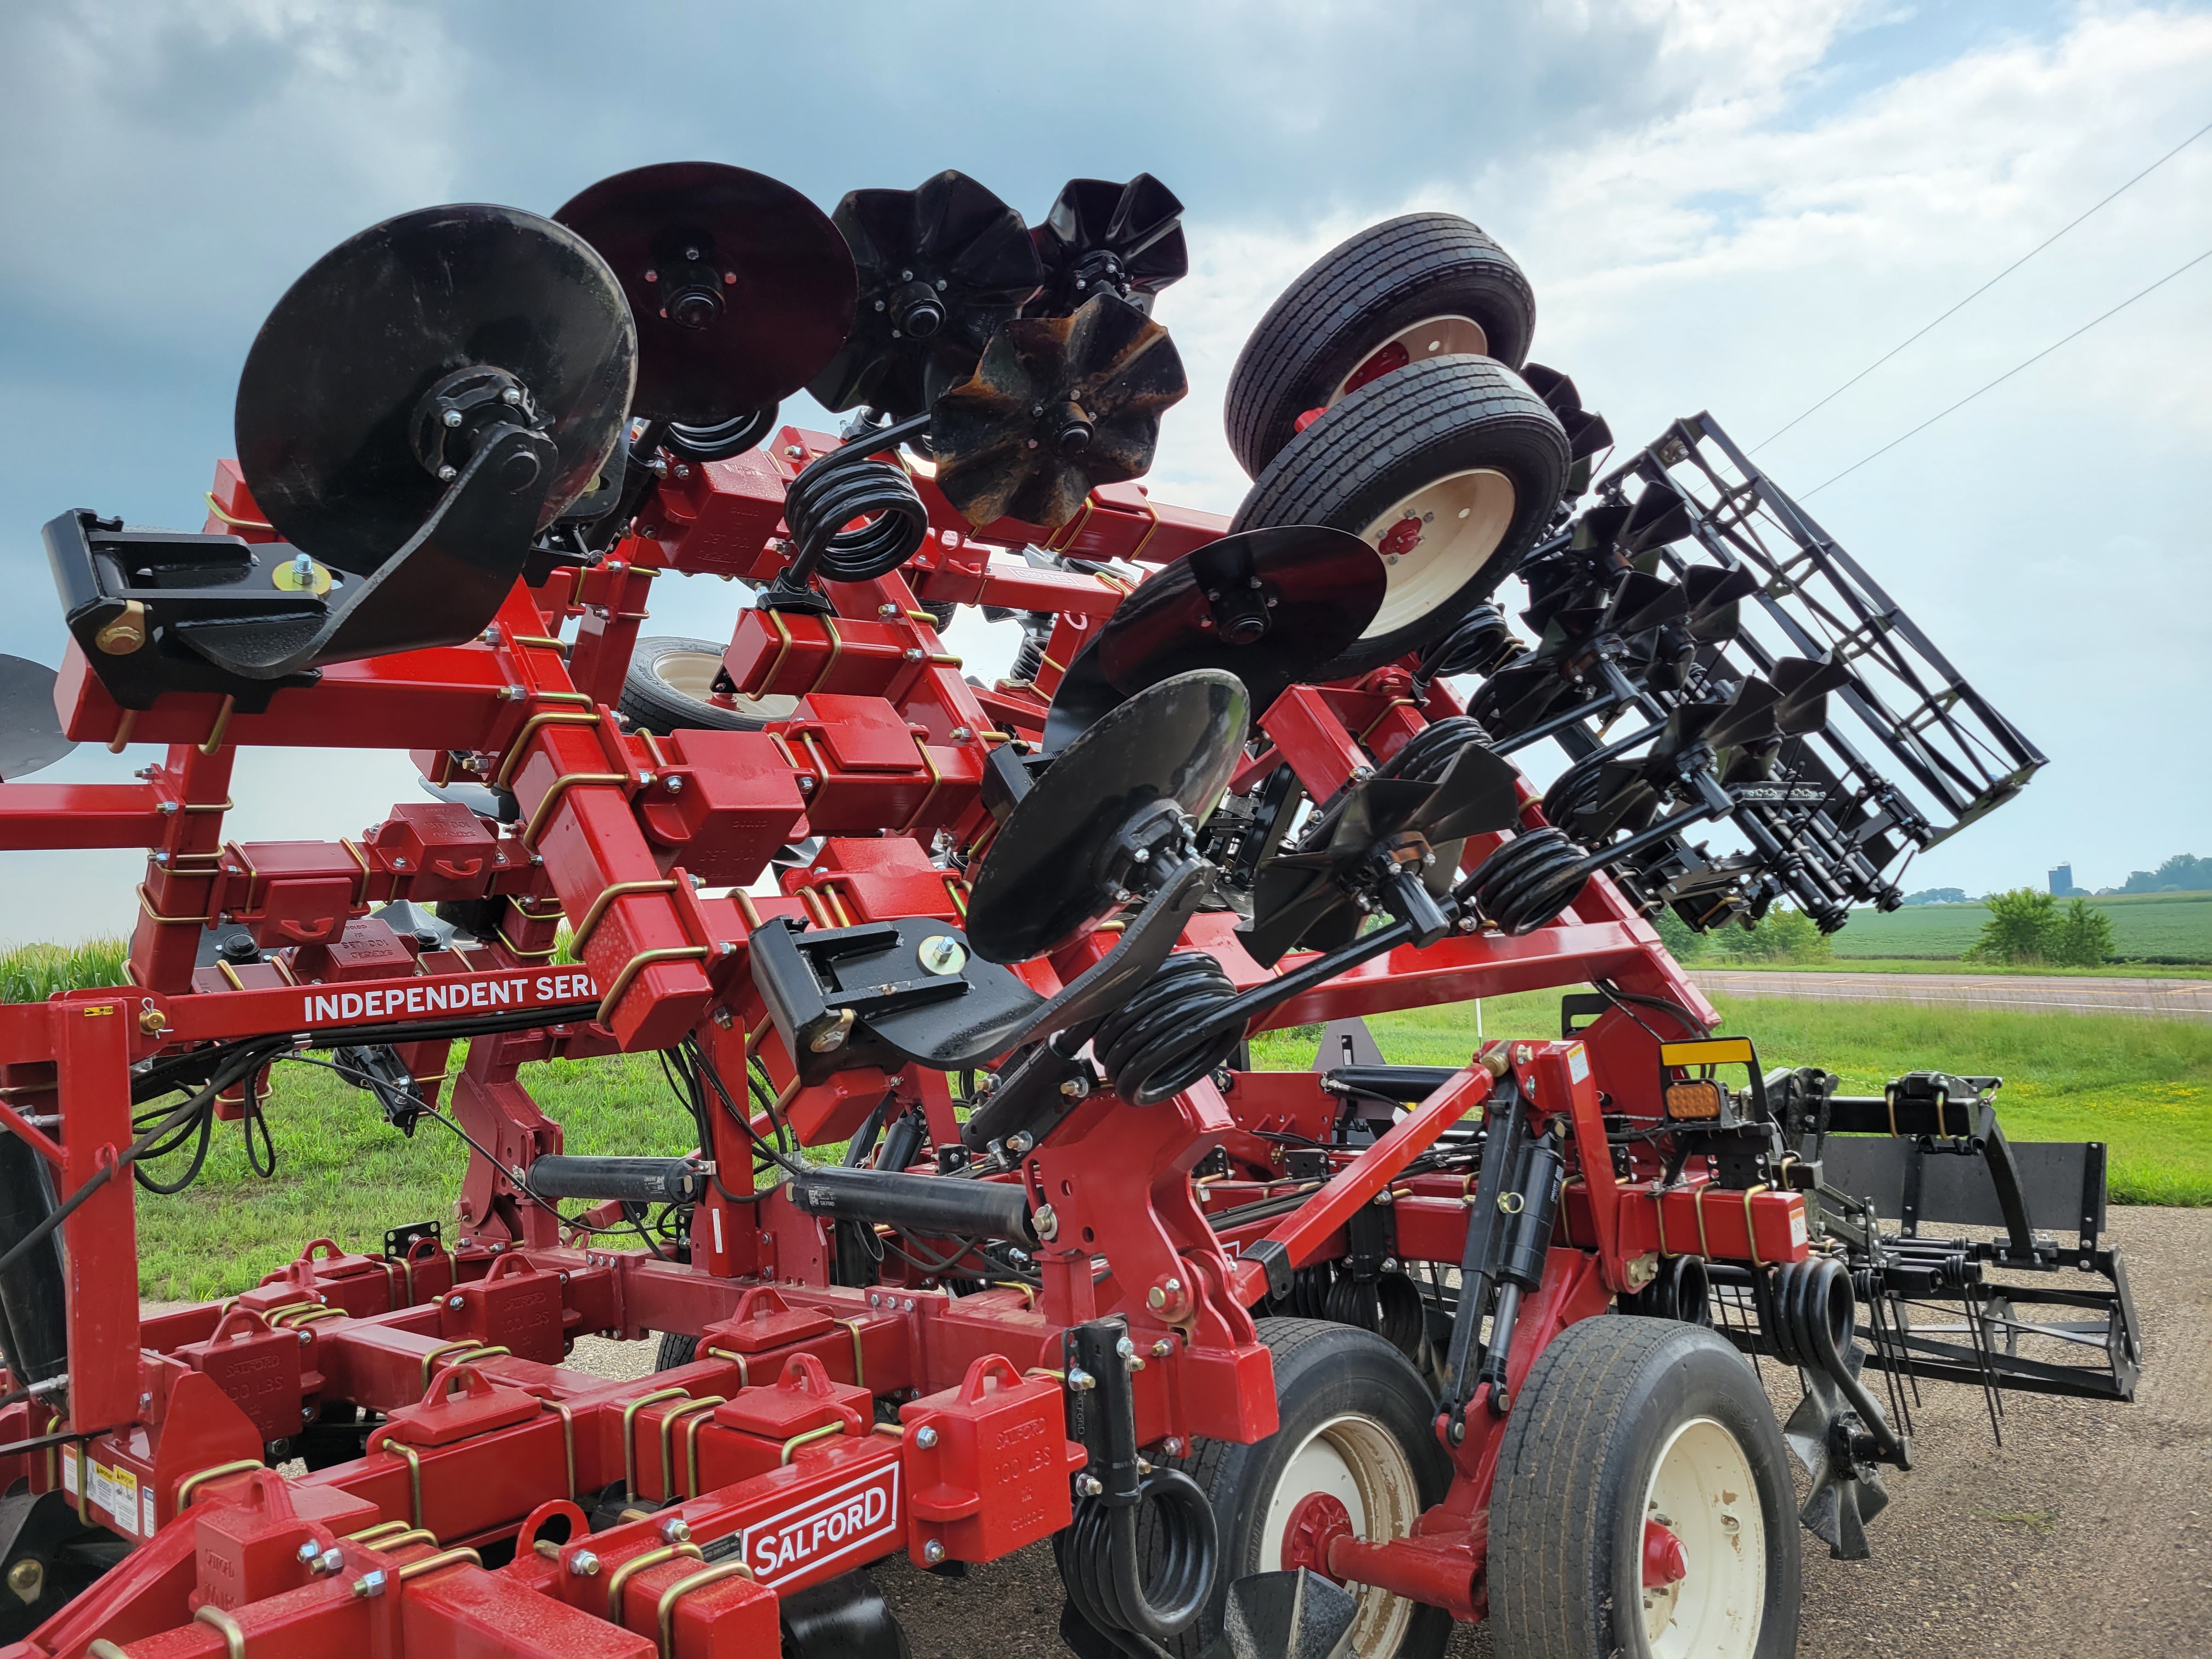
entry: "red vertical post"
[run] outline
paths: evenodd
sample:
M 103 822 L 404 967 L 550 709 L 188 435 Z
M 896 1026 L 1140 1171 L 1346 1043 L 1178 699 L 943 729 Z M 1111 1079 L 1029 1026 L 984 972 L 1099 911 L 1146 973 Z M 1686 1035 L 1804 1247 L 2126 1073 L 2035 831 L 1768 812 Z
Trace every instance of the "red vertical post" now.
M 84 1433 L 131 1423 L 140 1417 L 138 1294 L 133 1177 L 127 1168 L 118 1170 L 64 1223 L 70 1431 Z M 135 1016 L 135 997 L 88 994 L 48 1005 L 58 1072 L 63 1159 L 59 1196 L 64 1203 L 104 1166 L 112 1166 L 131 1141 L 131 1021 Z

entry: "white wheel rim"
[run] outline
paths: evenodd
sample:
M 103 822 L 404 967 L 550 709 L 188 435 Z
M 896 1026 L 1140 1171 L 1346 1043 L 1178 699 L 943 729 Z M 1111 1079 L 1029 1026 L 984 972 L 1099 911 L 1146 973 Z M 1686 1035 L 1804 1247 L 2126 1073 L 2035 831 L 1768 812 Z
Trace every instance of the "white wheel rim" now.
M 1715 1419 L 1698 1417 L 1678 1427 L 1659 1455 L 1638 1519 L 1635 1569 L 1641 1581 L 1643 1524 L 1665 1525 L 1680 1541 L 1687 1574 L 1672 1584 L 1641 1588 L 1642 1612 L 1646 1644 L 1654 1659 L 1747 1659 L 1756 1648 L 1762 1619 L 1766 1574 L 1766 1544 L 1758 1492 L 1747 1455 L 1731 1431 Z
M 1345 1506 L 1355 1537 L 1376 1543 L 1409 1535 L 1421 1510 L 1418 1486 L 1410 1461 L 1394 1437 L 1371 1419 L 1348 1413 L 1329 1419 L 1310 1435 L 1293 1455 L 1269 1499 L 1260 1540 L 1260 1571 L 1282 1569 L 1291 1520 L 1304 1501 L 1314 1492 L 1326 1492 Z M 1355 1652 L 1381 1656 L 1395 1654 L 1413 1615 L 1415 1605 L 1378 1587 L 1352 1584 L 1359 1606 L 1351 1635 Z
M 1451 313 L 1425 319 L 1401 330 L 1361 359 L 1333 389 L 1324 407 L 1332 407 L 1347 394 L 1350 383 L 1379 355 L 1395 346 L 1404 349 L 1407 363 L 1421 362 L 1431 357 L 1451 355 L 1489 356 L 1487 335 L 1481 325 L 1464 314 Z
M 718 708 L 726 707 L 737 714 L 763 720 L 787 718 L 795 707 L 796 698 L 776 694 L 757 698 L 736 694 L 718 699 L 713 684 L 722 665 L 720 657 L 703 653 L 675 651 L 663 653 L 653 659 L 649 671 L 658 682 L 678 695 Z
M 1496 469 L 1479 468 L 1456 472 L 1424 485 L 1370 523 L 1360 535 L 1385 558 L 1387 587 L 1382 605 L 1361 638 L 1377 638 L 1407 627 L 1449 603 L 1497 553 L 1512 521 L 1517 493 L 1512 479 Z

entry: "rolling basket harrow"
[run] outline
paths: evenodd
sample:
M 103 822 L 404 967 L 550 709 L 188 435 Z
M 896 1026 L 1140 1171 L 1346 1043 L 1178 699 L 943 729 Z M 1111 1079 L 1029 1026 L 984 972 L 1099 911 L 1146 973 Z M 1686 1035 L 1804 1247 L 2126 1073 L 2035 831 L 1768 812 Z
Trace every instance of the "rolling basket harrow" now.
M 63 513 L 44 533 L 72 641 L 58 677 L 11 672 L 0 848 L 145 848 L 127 986 L 0 1007 L 0 1632 L 25 1659 L 276 1659 L 276 1655 L 896 1656 L 905 1640 L 866 1569 L 895 1553 L 945 1574 L 1051 1539 L 1067 1593 L 1060 1633 L 1080 1655 L 1438 1654 L 1455 1621 L 1490 1618 L 1501 1655 L 1794 1651 L 1800 1520 L 1838 1555 L 1863 1557 L 1922 1381 L 2096 1398 L 2130 1398 L 2141 1354 L 2122 1261 L 2104 1243 L 2102 1147 L 2008 1145 L 1986 1079 L 1916 1072 L 1862 1099 L 1817 1067 L 1765 1071 L 1659 945 L 1656 911 L 1711 928 L 1789 901 L 1832 932 L 1853 904 L 1894 905 L 1905 861 L 2010 797 L 2042 763 L 1862 569 L 1703 415 L 1597 476 L 1612 436 L 1565 375 L 1526 361 L 1534 303 L 1511 259 L 1464 221 L 1417 214 L 1357 235 L 1303 276 L 1260 323 L 1231 379 L 1230 439 L 1256 482 L 1233 521 L 1157 503 L 1139 483 L 1185 376 L 1152 299 L 1186 270 L 1180 204 L 1156 179 L 1073 181 L 1037 227 L 963 174 L 848 195 L 831 217 L 757 173 L 684 163 L 607 179 L 549 218 L 484 205 L 427 209 L 363 231 L 301 276 L 255 340 L 200 533 Z M 272 1066 L 333 1066 L 405 1133 L 435 1115 L 473 1149 L 453 1212 L 366 1241 L 320 1239 L 241 1296 L 154 1316 L 138 1312 L 134 1190 L 179 1191 L 222 1120 L 267 1139 Z M 428 790 L 357 839 L 241 844 L 222 835 L 243 745 L 406 750 Z M 571 1157 L 519 1079 L 526 1063 L 654 1050 L 698 1131 L 690 1157 Z M 1384 1064 L 1360 1016 L 1551 987 L 1564 990 L 1559 1038 L 1490 1043 L 1456 1069 Z M 713 574 L 757 590 L 726 642 L 639 638 L 655 584 Z M 939 635 L 963 604 L 1022 629 L 1012 674 L 971 681 Z M 13 781 L 87 742 L 160 752 L 128 785 Z M 660 1335 L 650 1376 L 611 1382 L 563 1364 L 580 1336 Z M 1313 1069 L 1255 1069 L 1254 1034 L 1325 1024 Z M 1742 1349 L 1797 1369 L 1803 1396 L 1779 1424 Z M 778 423 L 799 388 L 851 418 L 834 437 Z M 1509 757 L 1549 738 L 1568 763 L 1541 793 Z M 1527 585 L 1524 644 L 1498 600 L 1509 578 Z

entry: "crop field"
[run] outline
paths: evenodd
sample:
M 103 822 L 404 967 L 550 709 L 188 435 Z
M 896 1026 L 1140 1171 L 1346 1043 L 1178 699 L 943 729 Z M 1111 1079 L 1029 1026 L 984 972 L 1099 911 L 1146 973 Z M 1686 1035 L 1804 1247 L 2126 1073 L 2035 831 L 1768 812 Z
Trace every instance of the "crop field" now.
M 1850 1090 L 1871 1090 L 1900 1072 L 1926 1066 L 2007 1076 L 1999 1109 L 2008 1133 L 2019 1139 L 2106 1139 L 2112 1147 L 2112 1194 L 2117 1202 L 2212 1206 L 2212 1027 L 2100 1016 L 2047 1017 L 1878 1006 L 1760 1001 L 1723 1006 L 1726 1028 L 1753 1036 L 1765 1064 L 1821 1063 L 1840 1073 Z M 275 1178 L 263 1182 L 247 1170 L 239 1127 L 221 1124 L 201 1182 L 178 1197 L 138 1196 L 143 1293 L 162 1298 L 210 1297 L 241 1291 L 319 1236 L 373 1250 L 389 1225 L 449 1216 L 466 1152 L 450 1130 L 426 1119 L 409 1139 L 386 1125 L 372 1097 L 319 1067 L 292 1063 L 276 1067 L 268 1115 L 280 1158 Z M 522 1079 L 577 1153 L 681 1154 L 695 1145 L 690 1117 L 674 1101 L 653 1055 L 605 1060 L 526 1066 Z M 1380 1017 L 1371 1024 L 1387 1058 L 1401 1064 L 1462 1064 L 1475 1047 L 1477 1009 L 1465 1005 Z M 1559 1031 L 1557 992 L 1487 1000 L 1479 1012 L 1485 1036 L 1546 1036 Z M 1255 1064 L 1293 1068 L 1311 1063 L 1313 1036 L 1284 1032 L 1255 1039 Z M 817 1148 L 809 1156 L 834 1158 L 840 1149 Z
M 2092 901 L 2112 918 L 2117 956 L 2154 963 L 2212 964 L 2212 893 L 2119 895 Z M 1955 959 L 1973 943 L 1989 913 L 1979 904 L 1911 906 L 1885 915 L 1869 909 L 1854 909 L 1847 926 L 1832 939 L 1837 958 L 1889 958 Z

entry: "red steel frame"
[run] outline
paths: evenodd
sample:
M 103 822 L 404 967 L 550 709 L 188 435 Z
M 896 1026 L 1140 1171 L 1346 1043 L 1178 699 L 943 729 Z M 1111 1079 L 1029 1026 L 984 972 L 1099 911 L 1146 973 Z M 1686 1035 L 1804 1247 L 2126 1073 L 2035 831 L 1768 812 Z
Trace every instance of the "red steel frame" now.
M 1056 1221 L 1037 1255 L 1042 1281 L 956 1297 L 893 1261 L 872 1288 L 835 1286 L 824 1224 L 751 1187 L 747 1137 L 720 1112 L 707 1148 L 732 1192 L 701 1201 L 689 1265 L 578 1244 L 520 1193 L 513 1171 L 562 1144 L 516 1077 L 525 1061 L 664 1047 L 694 1032 L 726 1076 L 763 1063 L 802 1141 L 842 1140 L 886 1091 L 925 1106 L 938 1141 L 958 1134 L 941 1074 L 859 1071 L 801 1090 L 746 969 L 750 931 L 775 915 L 823 925 L 965 913 L 965 884 L 931 848 L 979 846 L 988 828 L 979 788 L 989 746 L 1038 729 L 1060 669 L 1127 588 L 1115 575 L 1036 568 L 1007 551 L 1031 540 L 1091 560 L 1162 563 L 1223 532 L 1222 520 L 1152 503 L 1139 486 L 1103 488 L 1060 532 L 1006 523 L 971 532 L 921 477 L 933 534 L 900 574 L 830 588 L 833 618 L 744 612 L 724 661 L 740 691 L 799 699 L 766 732 L 629 733 L 611 714 L 653 582 L 669 572 L 764 579 L 779 566 L 782 489 L 831 440 L 787 428 L 768 450 L 671 472 L 610 559 L 514 593 L 478 642 L 337 665 L 251 715 L 212 696 L 168 695 L 142 713 L 119 708 L 73 648 L 57 694 L 71 738 L 167 745 L 137 785 L 0 786 L 0 848 L 147 847 L 129 988 L 0 1007 L 0 1123 L 45 1158 L 65 1200 L 131 1139 L 130 1064 L 181 1046 L 336 1026 L 373 1032 L 441 1015 L 602 1001 L 596 1018 L 477 1040 L 453 1076 L 442 1041 L 401 1048 L 424 1090 L 499 1157 L 471 1158 L 454 1239 L 392 1261 L 325 1241 L 231 1302 L 139 1319 L 131 1181 L 114 1179 L 67 1220 L 69 1378 L 65 1413 L 33 1399 L 1 1413 L 0 1478 L 52 1492 L 136 1547 L 128 1559 L 11 1654 L 181 1659 L 298 1651 L 699 1656 L 775 1651 L 777 1596 L 904 1548 L 918 1563 L 993 1559 L 1066 1526 L 1082 1449 L 1065 1437 L 1062 1335 L 1085 1320 L 1124 1316 L 1145 1363 L 1133 1377 L 1139 1440 L 1170 1458 L 1200 1436 L 1253 1441 L 1276 1427 L 1272 1372 L 1250 1312 L 1267 1285 L 1243 1250 L 1272 1236 L 1297 1267 L 1341 1255 L 1352 1216 L 1386 1205 L 1400 1260 L 1458 1263 L 1467 1232 L 1468 1182 L 1406 1168 L 1510 1071 L 1541 1127 L 1562 1119 L 1572 1146 L 1605 1146 L 1604 1110 L 1656 1118 L 1657 1038 L 1617 1012 L 1568 1040 L 1495 1046 L 1275 1221 L 1212 1230 L 1231 1194 L 1288 1190 L 1278 1130 L 1326 1139 L 1341 1104 L 1311 1073 L 1235 1073 L 1141 1112 L 1097 1094 L 1024 1158 L 1018 1176 Z M 1543 1287 L 1522 1308 L 1508 1396 L 1553 1334 L 1644 1282 L 1662 1253 L 1774 1264 L 1807 1253 L 1798 1195 L 1658 1182 L 1574 1156 Z M 1294 1024 L 1598 979 L 1713 1017 L 1650 928 L 1601 876 L 1559 922 L 1516 939 L 1484 932 L 1393 952 L 1281 1006 L 1266 1023 Z M 221 838 L 232 759 L 239 745 L 407 748 L 433 781 L 477 775 L 514 790 L 522 820 L 496 834 L 462 808 L 409 804 L 361 841 L 238 845 Z M 1285 762 L 1318 800 L 1457 707 L 1442 684 L 1418 702 L 1402 665 L 1347 684 L 1294 689 L 1263 714 L 1240 788 Z M 1476 1401 L 1448 1498 L 1404 1540 L 1323 1540 L 1316 1568 L 1480 1617 L 1486 1502 L 1505 1402 Z M 1037 684 L 969 685 L 922 605 L 948 600 L 1054 611 L 1060 619 Z M 263 1448 L 337 1403 L 386 1413 L 365 1457 L 295 1479 L 266 1470 Z M 502 926 L 479 947 L 427 951 L 367 915 L 394 898 L 506 900 Z M 699 1334 L 693 1363 L 613 1383 L 562 1365 L 578 1334 Z M 775 898 L 697 892 L 755 880 L 776 848 L 812 834 L 826 842 Z M 226 917 L 276 954 L 246 968 L 195 969 L 199 933 Z M 1221 915 L 1200 915 L 1187 935 L 1243 987 L 1266 981 Z M 267 539 L 234 468 L 224 464 L 209 526 Z M 1021 972 L 1048 994 L 1112 947 L 1105 931 Z M 636 1517 L 587 1534 L 578 1501 L 622 1482 Z M 565 922 L 582 964 L 553 961 Z M 1229 1175 L 1192 1179 L 1218 1147 Z

